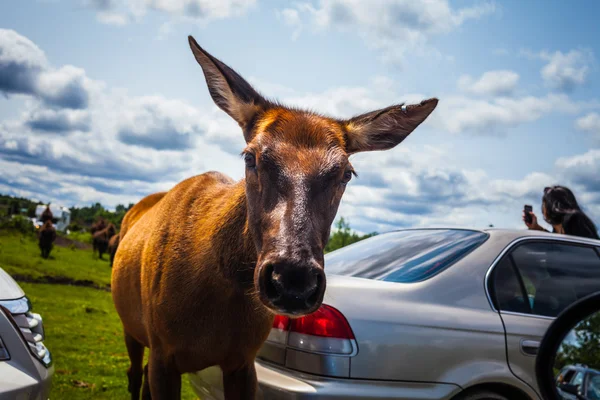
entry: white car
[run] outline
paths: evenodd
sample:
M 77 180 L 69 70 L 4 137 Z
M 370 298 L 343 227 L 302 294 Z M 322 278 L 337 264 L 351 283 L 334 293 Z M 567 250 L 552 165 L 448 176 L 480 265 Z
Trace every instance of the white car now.
M 31 312 L 31 304 L 21 287 L 0 267 L 0 400 L 48 400 L 51 381 L 54 371 L 51 354 L 44 344 L 44 330 L 41 315 Z
M 535 363 L 538 346 L 553 319 L 566 307 L 591 293 L 600 291 L 600 241 L 531 230 L 412 229 L 381 234 L 325 255 L 327 287 L 322 308 L 313 314 L 294 320 L 279 315 L 275 320 L 271 333 L 259 352 L 255 365 L 260 389 L 265 399 L 406 400 L 541 400 L 535 376 Z M 217 366 L 189 375 L 192 386 L 202 399 L 223 399 L 222 374 Z

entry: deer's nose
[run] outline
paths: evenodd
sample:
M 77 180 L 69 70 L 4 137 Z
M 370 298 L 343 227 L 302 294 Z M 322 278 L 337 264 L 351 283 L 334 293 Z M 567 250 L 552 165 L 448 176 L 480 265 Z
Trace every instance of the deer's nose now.
M 325 288 L 325 275 L 322 268 L 313 260 L 301 263 L 280 260 L 266 263 L 260 272 L 259 289 L 271 308 L 278 312 L 289 314 L 301 314 L 311 312 L 319 306 L 322 300 Z

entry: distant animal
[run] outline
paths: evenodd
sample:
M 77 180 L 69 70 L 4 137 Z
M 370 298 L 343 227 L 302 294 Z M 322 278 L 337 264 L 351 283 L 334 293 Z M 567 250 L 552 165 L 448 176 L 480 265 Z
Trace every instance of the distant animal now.
M 113 267 L 114 260 L 120 241 L 134 224 L 151 208 L 160 200 L 165 196 L 167 192 L 159 192 L 147 196 L 134 205 L 125 215 L 121 223 L 121 228 L 119 234 L 113 236 L 109 242 L 108 251 L 110 255 L 110 266 Z
M 268 101 L 236 72 L 201 48 L 193 38 L 189 37 L 190 49 L 203 70 L 210 94 L 217 105 L 240 125 L 247 145 L 244 150 L 245 179 L 237 182 L 219 172 L 208 172 L 185 180 L 174 187 L 137 222 L 121 239 L 112 270 L 111 294 L 124 328 L 126 345 L 131 362 L 128 374 L 130 397 L 137 400 L 141 391 L 145 400 L 181 399 L 181 375 L 216 365 L 223 371 L 224 399 L 256 399 L 257 385 L 254 358 L 270 331 L 276 314 L 298 317 L 315 312 L 321 305 L 325 291 L 324 250 L 343 192 L 355 173 L 348 156 L 359 152 L 391 149 L 401 142 L 430 115 L 438 103 L 438 99 L 429 99 L 415 105 L 396 105 L 347 119 L 337 119 Z M 150 348 L 149 363 L 143 368 L 144 350 Z
M 98 231 L 93 234 L 93 249 L 94 255 L 97 250 L 99 259 L 103 259 L 103 254 L 107 252 L 110 239 L 116 234 L 116 228 L 114 224 L 110 223 L 103 230 Z
M 46 208 L 42 213 L 41 215 L 41 219 L 42 223 L 46 223 L 48 221 L 52 221 L 53 217 L 53 214 L 50 209 L 49 204 L 48 204 Z
M 92 236 L 97 232 L 102 230 L 106 228 L 107 226 L 106 222 L 101 216 L 96 223 L 94 223 L 90 229 L 90 234 L 91 232 Z
M 120 235 L 120 233 L 117 233 L 110 238 L 108 245 L 108 250 L 110 262 L 110 267 L 112 268 L 114 260 L 114 257 L 116 253 L 118 246 Z
M 48 258 L 53 247 L 53 243 L 56 238 L 56 230 L 52 224 L 52 220 L 47 220 L 43 225 L 38 232 L 38 242 L 42 257 L 47 259 Z

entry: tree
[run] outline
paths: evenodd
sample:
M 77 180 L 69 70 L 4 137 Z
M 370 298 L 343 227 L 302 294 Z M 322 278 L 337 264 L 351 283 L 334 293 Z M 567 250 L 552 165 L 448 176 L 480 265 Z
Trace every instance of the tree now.
M 15 199 L 16 200 L 12 200 L 9 205 L 9 215 L 18 215 L 20 211 L 20 203 L 19 201 Z
M 561 368 L 566 365 L 578 363 L 584 364 L 593 369 L 600 369 L 600 311 L 582 321 L 573 329 L 575 340 L 570 342 L 563 342 L 561 347 L 560 356 L 557 355 L 557 361 L 565 364 L 556 367 Z
M 328 243 L 325 248 L 325 253 L 330 252 L 367 238 L 378 234 L 375 232 L 364 235 L 359 235 L 351 229 L 350 225 L 342 216 L 335 225 L 335 230 L 331 235 Z

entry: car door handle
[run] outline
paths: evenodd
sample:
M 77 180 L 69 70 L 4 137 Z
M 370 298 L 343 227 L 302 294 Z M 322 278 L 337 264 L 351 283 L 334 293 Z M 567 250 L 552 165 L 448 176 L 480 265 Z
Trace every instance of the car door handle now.
M 525 354 L 532 355 L 537 355 L 539 347 L 540 347 L 540 343 L 539 341 L 531 340 L 523 340 L 521 343 L 521 348 Z

